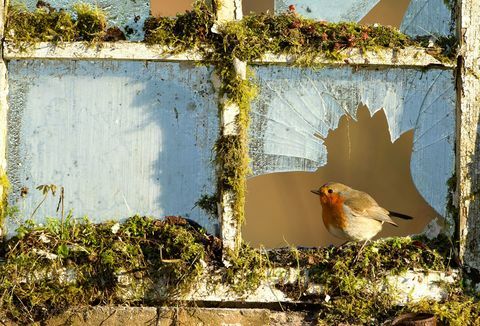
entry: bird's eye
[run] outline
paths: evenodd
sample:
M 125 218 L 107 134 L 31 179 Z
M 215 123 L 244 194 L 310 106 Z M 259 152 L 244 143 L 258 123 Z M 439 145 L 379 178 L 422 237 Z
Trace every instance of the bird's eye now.
M 333 193 L 333 190 L 332 189 L 328 189 L 328 193 Z

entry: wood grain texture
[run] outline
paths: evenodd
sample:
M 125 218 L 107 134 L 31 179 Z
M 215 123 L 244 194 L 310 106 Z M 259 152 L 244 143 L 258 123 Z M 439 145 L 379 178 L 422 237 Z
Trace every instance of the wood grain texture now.
M 479 124 L 480 116 L 480 69 L 479 65 L 480 51 L 480 9 L 477 1 L 469 0 L 458 1 L 458 8 L 459 16 L 457 25 L 460 44 L 460 64 L 457 70 L 458 77 L 457 92 L 457 190 L 459 213 L 458 233 L 460 242 L 460 256 L 467 265 L 480 271 L 480 150 Z

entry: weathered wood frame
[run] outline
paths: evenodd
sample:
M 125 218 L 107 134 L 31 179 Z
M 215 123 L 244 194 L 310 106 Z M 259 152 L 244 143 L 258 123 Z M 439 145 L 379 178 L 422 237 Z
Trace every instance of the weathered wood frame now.
M 3 52 L 3 42 L 0 45 L 0 51 L 2 52 L 2 56 L 0 59 L 0 173 L 3 174 L 5 173 L 7 166 L 6 158 L 7 144 L 7 115 L 8 109 L 7 96 L 8 90 L 7 69 L 6 65 L 4 61 Z M 6 4 L 8 4 L 8 0 L 0 2 L 0 37 L 3 41 L 4 38 L 5 16 L 5 12 Z M 7 190 L 4 185 L 0 185 L 0 198 L 3 198 L 4 194 Z M 0 225 L 0 238 L 4 237 L 3 236 L 3 225 Z
M 457 178 L 456 189 L 456 205 L 458 209 L 457 229 L 459 257 L 467 267 L 475 268 L 478 282 L 478 272 L 480 268 L 480 156 L 479 130 L 480 108 L 480 18 L 480 8 L 477 2 L 472 0 L 459 0 L 456 7 L 457 19 L 457 36 L 460 44 L 456 70 L 457 82 L 457 100 L 456 111 L 457 123 L 456 130 L 457 134 L 456 149 L 456 174 Z
M 455 69 L 457 75 L 456 172 L 457 177 L 456 194 L 456 202 L 459 213 L 457 219 L 458 250 L 460 257 L 470 266 L 480 270 L 480 243 L 479 239 L 480 207 L 479 194 L 480 180 L 479 175 L 478 126 L 480 111 L 480 70 L 479 66 L 480 46 L 480 22 L 476 17 L 480 15 L 480 10 L 472 0 L 459 0 L 456 5 L 457 17 L 457 32 L 460 42 L 460 53 L 457 66 L 446 65 L 427 53 L 424 49 L 410 48 L 399 50 L 383 50 L 379 52 L 362 52 L 356 49 L 350 50 L 344 54 L 349 57 L 346 61 L 332 62 L 326 59 L 319 59 L 320 63 L 327 65 L 353 65 L 365 67 L 375 66 L 390 67 L 414 67 L 428 69 Z M 6 135 L 7 129 L 6 116 L 8 105 L 6 97 L 8 88 L 7 72 L 4 60 L 17 59 L 134 60 L 167 61 L 198 61 L 202 59 L 198 53 L 184 53 L 173 55 L 161 51 L 161 47 L 147 47 L 141 43 L 119 42 L 105 45 L 101 48 L 87 48 L 79 43 L 66 44 L 61 47 L 53 47 L 47 43 L 38 44 L 31 52 L 19 52 L 9 44 L 2 43 L 2 57 L 0 61 L 0 168 L 6 170 Z M 233 212 L 233 193 L 221 193 L 219 206 L 221 233 L 226 248 L 234 249 L 238 244 L 241 237 Z M 224 0 L 216 14 L 219 22 L 240 19 L 242 15 L 241 0 Z M 233 104 L 224 108 L 221 118 L 223 135 L 236 134 L 235 119 L 239 109 Z M 263 59 L 265 63 L 288 64 L 293 58 L 285 56 L 266 55 Z M 0 5 L 0 34 L 3 38 L 5 7 L 6 1 Z M 246 62 L 238 62 L 237 72 L 243 76 Z

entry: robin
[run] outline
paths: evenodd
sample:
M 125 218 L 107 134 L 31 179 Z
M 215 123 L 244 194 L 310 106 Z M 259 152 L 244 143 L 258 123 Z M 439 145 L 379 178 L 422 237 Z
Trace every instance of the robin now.
M 325 226 L 330 233 L 339 238 L 349 241 L 365 241 L 362 247 L 381 230 L 384 223 L 388 223 L 394 226 L 399 226 L 390 218 L 393 216 L 405 219 L 412 219 L 412 217 L 398 213 L 389 211 L 379 206 L 371 196 L 364 192 L 353 189 L 343 184 L 334 182 L 329 182 L 317 189 L 310 192 L 320 196 L 320 200 L 322 207 L 322 218 Z

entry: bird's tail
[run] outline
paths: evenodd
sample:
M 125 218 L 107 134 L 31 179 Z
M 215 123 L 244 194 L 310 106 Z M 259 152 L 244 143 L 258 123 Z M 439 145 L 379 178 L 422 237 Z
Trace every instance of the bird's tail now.
M 400 213 L 392 211 L 389 211 L 389 215 L 392 216 L 403 219 L 409 220 L 413 219 L 413 217 Z

